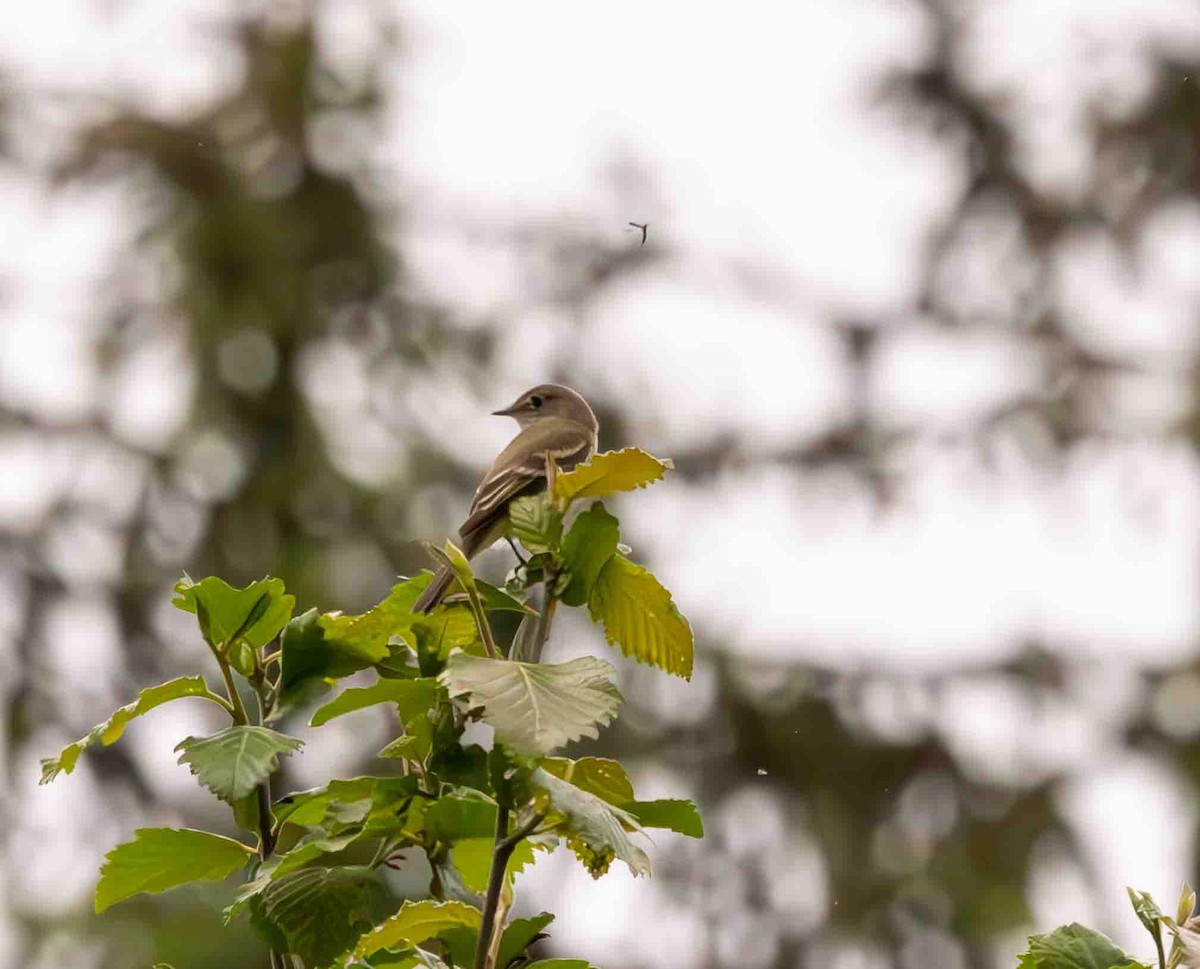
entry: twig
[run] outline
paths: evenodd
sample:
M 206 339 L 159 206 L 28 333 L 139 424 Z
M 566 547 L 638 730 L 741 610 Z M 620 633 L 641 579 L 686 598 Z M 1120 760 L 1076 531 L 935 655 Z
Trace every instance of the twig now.
M 496 842 L 475 956 L 474 969 L 495 969 L 488 964 L 492 939 L 496 929 L 496 917 L 508 862 L 519 843 L 531 834 L 545 816 L 538 814 L 511 835 L 507 835 L 509 809 L 500 805 L 497 812 Z
M 551 586 L 556 575 L 552 573 L 545 578 L 542 609 L 532 650 L 528 662 L 540 663 L 544 646 L 548 638 L 553 617 L 556 610 L 558 600 L 551 592 Z

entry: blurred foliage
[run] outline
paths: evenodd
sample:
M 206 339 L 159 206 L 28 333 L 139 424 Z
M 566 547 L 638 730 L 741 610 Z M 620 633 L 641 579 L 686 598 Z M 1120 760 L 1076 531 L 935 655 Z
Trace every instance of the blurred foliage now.
M 153 624 L 154 605 L 182 568 L 243 583 L 270 571 L 285 576 L 302 612 L 317 601 L 361 609 L 424 562 L 409 544 L 420 490 L 439 483 L 469 493 L 475 474 L 403 421 L 379 418 L 404 458 L 404 471 L 390 476 L 356 473 L 341 454 L 352 427 L 323 424 L 302 384 L 306 350 L 331 339 L 347 345 L 398 384 L 445 361 L 487 372 L 492 333 L 446 326 L 446 308 L 415 303 L 405 295 L 403 257 L 384 242 L 402 217 L 358 156 L 332 170 L 314 155 L 313 118 L 334 113 L 370 125 L 383 96 L 373 71 L 359 84 L 336 77 L 304 22 L 284 27 L 249 17 L 235 38 L 247 68 L 234 93 L 185 121 L 163 121 L 126 110 L 84 131 L 59 180 L 133 177 L 142 194 L 143 253 L 168 263 L 170 285 L 160 306 L 119 300 L 103 332 L 101 356 L 115 367 L 155 327 L 184 329 L 198 376 L 190 420 L 166 451 L 150 453 L 137 512 L 123 527 L 124 569 L 115 589 L 131 676 L 138 685 L 174 674 Z M 828 903 L 803 926 L 769 889 L 780 871 L 713 828 L 700 855 L 679 857 L 668 879 L 686 903 L 703 911 L 713 953 L 732 911 L 749 912 L 780 941 L 766 964 L 789 968 L 823 936 L 869 940 L 894 957 L 915 939 L 948 937 L 962 946 L 960 965 L 987 965 L 996 940 L 1030 928 L 1026 892 L 1037 853 L 1048 845 L 1072 844 L 1054 801 L 1052 776 L 1016 786 L 980 782 L 928 727 L 900 737 L 870 726 L 868 687 L 883 678 L 788 670 L 781 690 L 749 684 L 712 649 L 707 661 L 719 681 L 712 716 L 702 723 L 656 721 L 649 709 L 601 740 L 600 749 L 661 759 L 693 778 L 703 806 L 730 805 L 745 791 L 766 792 L 794 830 L 815 841 L 829 880 Z M 1023 168 L 1005 102 L 976 92 L 955 68 L 959 40 L 957 3 L 922 0 L 937 34 L 929 62 L 880 86 L 880 107 L 963 148 L 969 186 L 928 250 L 920 308 L 947 328 L 1007 325 L 960 301 L 954 262 L 963 234 L 988 210 L 1014 218 L 1026 265 L 1008 307 L 1046 367 L 1039 392 L 980 421 L 976 435 L 982 452 L 997 429 L 1027 420 L 1059 449 L 1111 434 L 1099 404 L 1133 365 L 1080 342 L 1046 300 L 1055 242 L 1078 228 L 1098 228 L 1127 249 L 1147 214 L 1170 200 L 1200 201 L 1200 61 L 1159 63 L 1155 97 L 1121 119 L 1092 119 L 1097 175 L 1070 199 L 1041 192 Z M 220 919 L 208 892 L 139 902 L 103 923 L 84 917 L 54 925 L 26 916 L 30 953 L 60 928 L 105 940 L 106 966 L 123 969 L 136 959 L 235 967 L 252 964 L 232 935 L 212 931 Z M 36 675 L 40 623 L 64 584 L 44 558 L 42 541 L 57 519 L 77 511 L 64 502 L 34 532 L 3 535 L 5 550 L 20 567 L 25 599 L 9 716 L 14 746 L 60 715 Z M 906 443 L 870 426 L 862 398 L 846 424 L 784 458 L 801 474 L 845 467 L 872 484 L 882 507 L 901 487 L 889 458 Z M 611 254 L 565 230 L 552 245 L 556 301 L 570 321 L 628 272 L 655 258 L 653 247 Z M 179 486 L 179 464 L 201 435 L 213 432 L 232 445 L 246 468 L 229 487 L 200 496 Z M 1130 745 L 1168 759 L 1193 783 L 1200 783 L 1200 739 L 1170 736 L 1144 711 L 1127 736 Z M 881 320 L 843 319 L 837 325 L 857 374 L 867 374 L 879 346 Z M 717 440 L 677 457 L 681 473 L 703 480 L 740 456 L 735 442 Z M 1031 692 L 1060 693 L 1066 673 L 1030 643 L 1030 661 L 1009 672 Z M 71 428 L 9 409 L 2 423 L 55 435 L 109 436 L 101 421 Z M 153 799 L 133 762 L 114 752 L 105 758 L 105 778 Z M 378 575 L 338 581 L 346 548 L 370 548 Z M 624 444 L 620 412 L 600 413 L 607 444 Z M 1179 434 L 1200 446 L 1200 408 L 1193 408 Z M 747 935 L 711 965 L 744 965 L 737 947 Z M 0 105 L 15 97 L 5 77 Z

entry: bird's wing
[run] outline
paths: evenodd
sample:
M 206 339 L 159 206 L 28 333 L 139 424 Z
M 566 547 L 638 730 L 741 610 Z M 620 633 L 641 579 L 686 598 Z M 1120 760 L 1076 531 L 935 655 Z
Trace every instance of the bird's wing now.
M 499 455 L 477 489 L 469 514 L 459 531 L 464 538 L 493 516 L 512 499 L 545 475 L 545 458 L 549 453 L 561 467 L 570 468 L 589 456 L 596 443 L 590 429 L 577 422 L 555 418 L 545 418 L 523 429 Z

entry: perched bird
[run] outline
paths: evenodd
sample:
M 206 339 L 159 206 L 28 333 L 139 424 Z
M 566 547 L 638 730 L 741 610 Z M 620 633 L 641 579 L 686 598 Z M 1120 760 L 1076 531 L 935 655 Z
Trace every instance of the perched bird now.
M 461 548 L 468 560 L 506 535 L 508 524 L 508 506 L 513 499 L 544 490 L 546 486 L 546 455 L 552 457 L 559 468 L 569 470 L 592 455 L 597 443 L 598 421 L 586 401 L 577 391 L 561 385 L 543 384 L 526 391 L 515 402 L 492 414 L 513 417 L 521 427 L 519 433 L 499 454 L 477 489 L 468 515 L 459 530 Z M 454 576 L 448 566 L 443 566 L 413 606 L 413 612 L 429 612 L 441 601 Z

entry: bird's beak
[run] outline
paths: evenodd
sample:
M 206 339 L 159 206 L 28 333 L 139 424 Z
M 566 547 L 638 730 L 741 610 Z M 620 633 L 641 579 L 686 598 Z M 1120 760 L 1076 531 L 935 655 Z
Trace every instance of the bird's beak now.
M 492 412 L 492 416 L 514 416 L 518 409 L 519 401 L 517 401 L 505 408 Z

